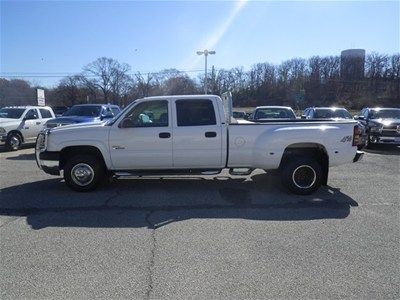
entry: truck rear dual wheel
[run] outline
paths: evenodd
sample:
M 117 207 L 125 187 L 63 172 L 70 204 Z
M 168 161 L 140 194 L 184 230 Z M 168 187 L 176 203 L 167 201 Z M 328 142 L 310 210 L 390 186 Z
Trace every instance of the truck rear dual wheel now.
M 293 157 L 288 159 L 281 171 L 281 175 L 282 183 L 291 191 L 296 194 L 301 195 L 307 195 L 312 193 L 316 191 L 321 186 L 322 180 L 322 169 L 319 163 L 315 159 L 307 157 Z
M 103 163 L 100 159 L 95 156 L 82 154 L 82 155 L 73 156 L 66 161 L 64 168 L 64 178 L 67 186 L 76 191 L 81 192 L 85 192 L 94 190 L 105 177 L 105 168 Z

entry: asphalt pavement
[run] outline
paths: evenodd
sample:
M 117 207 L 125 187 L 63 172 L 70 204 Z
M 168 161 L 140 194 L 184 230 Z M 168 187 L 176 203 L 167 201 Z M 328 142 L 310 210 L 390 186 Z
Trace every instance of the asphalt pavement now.
M 294 196 L 283 188 L 277 176 L 260 170 L 248 176 L 206 176 L 124 179 L 113 182 L 92 193 L 76 193 L 66 187 L 61 177 L 47 175 L 37 168 L 32 147 L 14 152 L 0 151 L 0 299 L 28 298 L 33 299 L 75 299 L 92 298 L 107 299 L 224 298 L 228 299 L 271 298 L 357 298 L 400 299 L 400 224 L 399 219 L 400 183 L 400 149 L 396 147 L 381 147 L 368 151 L 361 162 L 331 168 L 327 186 L 310 196 Z

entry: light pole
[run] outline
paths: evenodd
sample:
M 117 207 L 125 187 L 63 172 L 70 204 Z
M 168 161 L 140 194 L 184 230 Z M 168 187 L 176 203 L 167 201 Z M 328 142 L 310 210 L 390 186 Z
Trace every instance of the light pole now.
M 203 51 L 197 51 L 196 53 L 199 55 L 204 55 L 205 57 L 205 77 L 204 84 L 205 94 L 207 94 L 207 56 L 209 55 L 213 55 L 217 52 L 213 51 L 208 51 L 207 49 Z

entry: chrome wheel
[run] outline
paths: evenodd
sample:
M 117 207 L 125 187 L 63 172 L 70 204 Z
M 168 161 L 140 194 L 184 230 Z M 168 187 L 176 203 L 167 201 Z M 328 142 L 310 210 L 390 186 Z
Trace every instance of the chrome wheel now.
M 10 144 L 12 148 L 17 148 L 19 147 L 21 143 L 19 138 L 18 137 L 14 135 L 15 136 L 10 137 Z
M 85 163 L 77 163 L 71 170 L 71 177 L 74 183 L 80 186 L 86 186 L 90 184 L 93 180 L 94 178 L 94 171 L 91 166 Z
M 306 165 L 301 165 L 294 170 L 292 175 L 292 179 L 295 186 L 301 189 L 307 189 L 313 186 L 317 179 L 315 170 L 310 166 Z

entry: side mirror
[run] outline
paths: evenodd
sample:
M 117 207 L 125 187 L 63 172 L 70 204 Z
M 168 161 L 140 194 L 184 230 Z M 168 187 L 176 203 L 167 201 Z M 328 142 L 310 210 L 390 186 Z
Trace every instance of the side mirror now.
M 123 119 L 120 123 L 118 127 L 121 128 L 130 128 L 134 127 L 134 125 L 133 121 L 129 118 L 124 118 L 126 119 Z
M 306 115 L 301 115 L 301 119 L 306 119 Z

